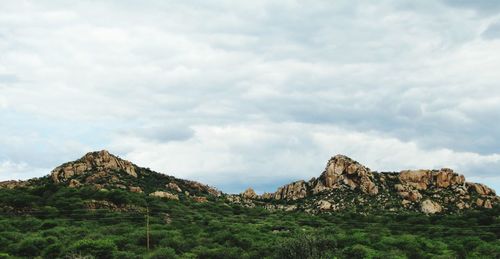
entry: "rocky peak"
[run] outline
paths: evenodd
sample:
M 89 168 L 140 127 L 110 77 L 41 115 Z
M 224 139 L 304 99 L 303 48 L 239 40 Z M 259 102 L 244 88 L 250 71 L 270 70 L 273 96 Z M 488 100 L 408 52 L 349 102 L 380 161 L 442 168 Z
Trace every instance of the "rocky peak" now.
M 293 182 L 278 188 L 276 192 L 258 196 L 252 199 L 265 203 L 269 200 L 280 200 L 292 206 L 298 206 L 307 211 L 314 211 L 337 210 L 351 208 L 374 208 L 393 211 L 405 210 L 418 211 L 429 214 L 474 208 L 491 208 L 500 202 L 494 191 L 483 184 L 471 183 L 466 182 L 464 176 L 455 172 L 451 169 L 445 168 L 438 170 L 404 170 L 400 172 L 374 172 L 356 161 L 344 155 L 336 155 L 327 162 L 325 169 L 318 178 L 313 178 L 307 182 L 302 180 Z
M 353 190 L 358 188 L 365 193 L 375 195 L 378 193 L 378 188 L 373 182 L 373 175 L 369 168 L 366 167 L 346 156 L 342 155 L 336 155 L 329 160 L 325 169 L 319 179 L 322 183 L 324 187 L 331 189 L 339 188 L 343 184 L 347 185 Z
M 248 199 L 252 199 L 257 197 L 257 195 L 253 189 L 251 188 L 246 189 L 242 194 L 241 192 L 241 196 Z
M 66 163 L 52 170 L 51 175 L 52 180 L 56 183 L 67 182 L 74 177 L 86 174 L 93 173 L 85 179 L 88 183 L 97 178 L 102 177 L 113 172 L 121 171 L 133 177 L 137 177 L 136 166 L 130 162 L 117 157 L 117 156 L 111 154 L 105 150 L 93 152 L 88 153 L 81 158 L 73 162 Z

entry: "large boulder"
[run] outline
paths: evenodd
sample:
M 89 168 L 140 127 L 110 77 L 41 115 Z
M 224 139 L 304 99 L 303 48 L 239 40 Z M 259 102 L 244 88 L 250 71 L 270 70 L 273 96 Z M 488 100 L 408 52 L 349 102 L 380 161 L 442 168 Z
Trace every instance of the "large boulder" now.
M 253 199 L 257 198 L 257 194 L 255 192 L 252 188 L 250 188 L 246 189 L 242 194 L 241 192 L 242 197 L 246 198 L 247 199 Z
M 337 155 L 329 160 L 325 169 L 313 189 L 317 192 L 327 189 L 334 189 L 338 188 L 343 184 L 348 186 L 352 189 L 359 189 L 363 192 L 372 195 L 376 195 L 378 192 L 378 187 L 373 181 L 373 175 L 369 168 L 366 167 L 346 156 L 342 155 Z
M 442 212 L 443 209 L 440 204 L 429 199 L 425 200 L 421 203 L 421 211 L 424 213 L 429 214 L 433 214 L 437 213 Z
M 426 190 L 432 178 L 432 174 L 430 170 L 403 170 L 405 171 L 401 171 L 399 175 L 399 179 L 402 184 L 410 186 L 418 190 Z
M 307 187 L 306 182 L 302 180 L 303 181 L 297 181 L 279 188 L 278 189 L 275 193 L 274 195 L 274 199 L 279 200 L 283 199 L 286 200 L 295 200 L 300 199 L 306 197 L 307 193 Z
M 453 172 L 453 170 L 447 168 L 443 168 L 438 172 L 434 174 L 435 176 L 435 185 L 440 188 L 446 188 L 450 186 L 457 185 L 463 185 L 465 182 L 465 177 L 456 173 Z
M 149 194 L 149 196 L 152 196 L 161 198 L 165 198 L 171 200 L 179 200 L 179 199 L 178 195 L 167 192 L 161 191 L 156 191 L 154 192 Z
M 476 183 L 468 183 L 469 187 L 469 189 L 471 189 L 480 195 L 495 195 L 495 191 L 482 184 Z

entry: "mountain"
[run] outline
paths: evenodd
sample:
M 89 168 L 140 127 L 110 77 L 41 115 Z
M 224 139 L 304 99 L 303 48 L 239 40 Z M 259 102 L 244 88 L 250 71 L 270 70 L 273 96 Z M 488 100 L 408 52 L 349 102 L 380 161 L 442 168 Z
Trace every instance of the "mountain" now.
M 377 173 L 347 157 L 338 155 L 332 158 L 321 175 L 309 181 L 300 181 L 285 185 L 273 193 L 258 195 L 250 188 L 240 194 L 225 194 L 207 185 L 162 174 L 136 165 L 106 151 L 89 152 L 81 158 L 58 166 L 46 176 L 25 181 L 8 181 L 0 183 L 0 258 L 271 258 L 495 258 L 500 258 L 500 208 L 498 198 L 492 190 L 481 184 L 467 183 L 463 177 L 449 169 L 408 171 L 396 173 Z
M 297 181 L 278 188 L 276 192 L 258 195 L 250 188 L 239 195 L 225 194 L 210 186 L 193 181 L 180 179 L 153 171 L 136 165 L 111 154 L 105 150 L 88 153 L 78 160 L 65 163 L 57 167 L 47 176 L 26 181 L 9 181 L 0 183 L 0 187 L 9 188 L 37 186 L 50 183 L 75 188 L 89 186 L 98 190 L 120 189 L 173 200 L 190 199 L 203 202 L 210 198 L 222 200 L 228 203 L 241 204 L 248 207 L 260 206 L 270 210 L 301 211 L 312 213 L 347 211 L 362 213 L 374 213 L 382 211 L 394 212 L 411 211 L 429 214 L 440 213 L 453 213 L 468 209 L 486 208 L 490 209 L 498 204 L 500 200 L 493 190 L 482 184 L 466 182 L 464 176 L 456 173 L 451 169 L 444 168 L 439 170 L 407 170 L 399 172 L 375 172 L 350 158 L 342 155 L 333 156 L 328 162 L 325 169 L 321 175 L 308 181 Z
M 258 195 L 250 188 L 238 196 L 229 197 L 231 201 L 244 204 L 248 206 L 264 206 L 269 209 L 301 210 L 314 213 L 340 211 L 344 210 L 362 212 L 391 211 L 419 211 L 427 214 L 442 213 L 452 213 L 467 209 L 482 208 L 490 209 L 500 201 L 493 190 L 482 184 L 466 182 L 464 176 L 456 173 L 451 169 L 445 168 L 438 170 L 406 170 L 399 172 L 375 172 L 350 158 L 343 155 L 337 155 L 330 159 L 321 175 L 308 181 L 298 181 L 282 186 L 275 192 Z
M 194 181 L 185 180 L 152 171 L 148 168 L 140 167 L 128 161 L 111 154 L 105 150 L 100 151 L 89 152 L 80 159 L 62 164 L 51 171 L 50 175 L 41 178 L 31 179 L 27 181 L 10 181 L 0 182 L 0 187 L 9 188 L 37 186 L 48 183 L 62 185 L 74 188 L 85 186 L 90 186 L 98 190 L 117 189 L 127 190 L 131 192 L 144 193 L 155 196 L 173 199 L 179 199 L 179 197 L 191 197 L 220 196 L 222 193 L 214 188 Z

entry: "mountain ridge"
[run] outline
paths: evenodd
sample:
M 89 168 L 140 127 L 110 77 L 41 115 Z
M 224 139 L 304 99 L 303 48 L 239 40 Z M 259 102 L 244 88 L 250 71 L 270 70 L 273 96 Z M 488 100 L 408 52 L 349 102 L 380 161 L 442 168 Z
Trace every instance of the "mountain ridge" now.
M 310 212 L 330 212 L 342 210 L 359 210 L 366 212 L 371 207 L 381 210 L 399 211 L 403 210 L 418 211 L 428 214 L 444 212 L 455 212 L 466 209 L 475 208 L 485 208 L 490 209 L 500 201 L 494 190 L 483 184 L 466 182 L 464 176 L 448 168 L 443 168 L 439 170 L 405 170 L 398 172 L 380 172 L 372 171 L 358 162 L 344 155 L 336 155 L 330 159 L 321 175 L 308 181 L 300 180 L 279 187 L 276 192 L 258 195 L 250 188 L 236 197 L 231 197 L 233 201 L 251 206 L 258 204 L 273 208 L 289 210 L 304 210 Z M 269 206 L 271 200 L 283 203 L 283 204 Z M 358 197 L 346 197 L 353 193 Z
M 466 182 L 464 176 L 446 168 L 438 170 L 405 170 L 398 172 L 377 172 L 344 155 L 337 155 L 328 160 L 324 170 L 318 177 L 314 177 L 308 181 L 302 180 L 283 185 L 274 192 L 258 195 L 250 188 L 240 194 L 227 194 L 207 185 L 197 182 L 178 178 L 150 170 L 118 157 L 104 150 L 87 153 L 79 159 L 61 164 L 52 170 L 49 175 L 24 181 L 8 181 L 0 182 L 0 188 L 11 188 L 35 186 L 50 183 L 76 188 L 84 186 L 91 186 L 97 190 L 120 189 L 173 200 L 184 199 L 191 199 L 198 202 L 204 202 L 208 199 L 222 199 L 228 202 L 250 207 L 261 206 L 270 210 L 300 210 L 312 213 L 330 213 L 338 211 L 354 211 L 362 213 L 381 211 L 416 211 L 428 214 L 441 213 L 452 213 L 467 209 L 491 208 L 499 203 L 500 199 L 493 190 L 483 184 Z

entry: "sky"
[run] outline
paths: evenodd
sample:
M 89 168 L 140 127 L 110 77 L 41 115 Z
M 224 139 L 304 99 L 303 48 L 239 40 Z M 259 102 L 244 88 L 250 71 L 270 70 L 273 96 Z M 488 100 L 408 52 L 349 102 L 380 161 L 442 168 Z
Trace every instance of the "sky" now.
M 135 1 L 121 0 L 111 1 L 7 0 L 0 3 L 0 180 L 21 179 L 43 176 L 62 163 L 74 160 L 91 151 L 105 149 L 138 165 L 181 178 L 200 181 L 230 193 L 238 193 L 251 186 L 259 193 L 274 191 L 277 187 L 292 181 L 320 176 L 329 158 L 337 154 L 344 154 L 377 171 L 449 167 L 466 176 L 468 181 L 485 183 L 500 192 L 500 1 L 398 1 L 167 1 L 153 0 Z

